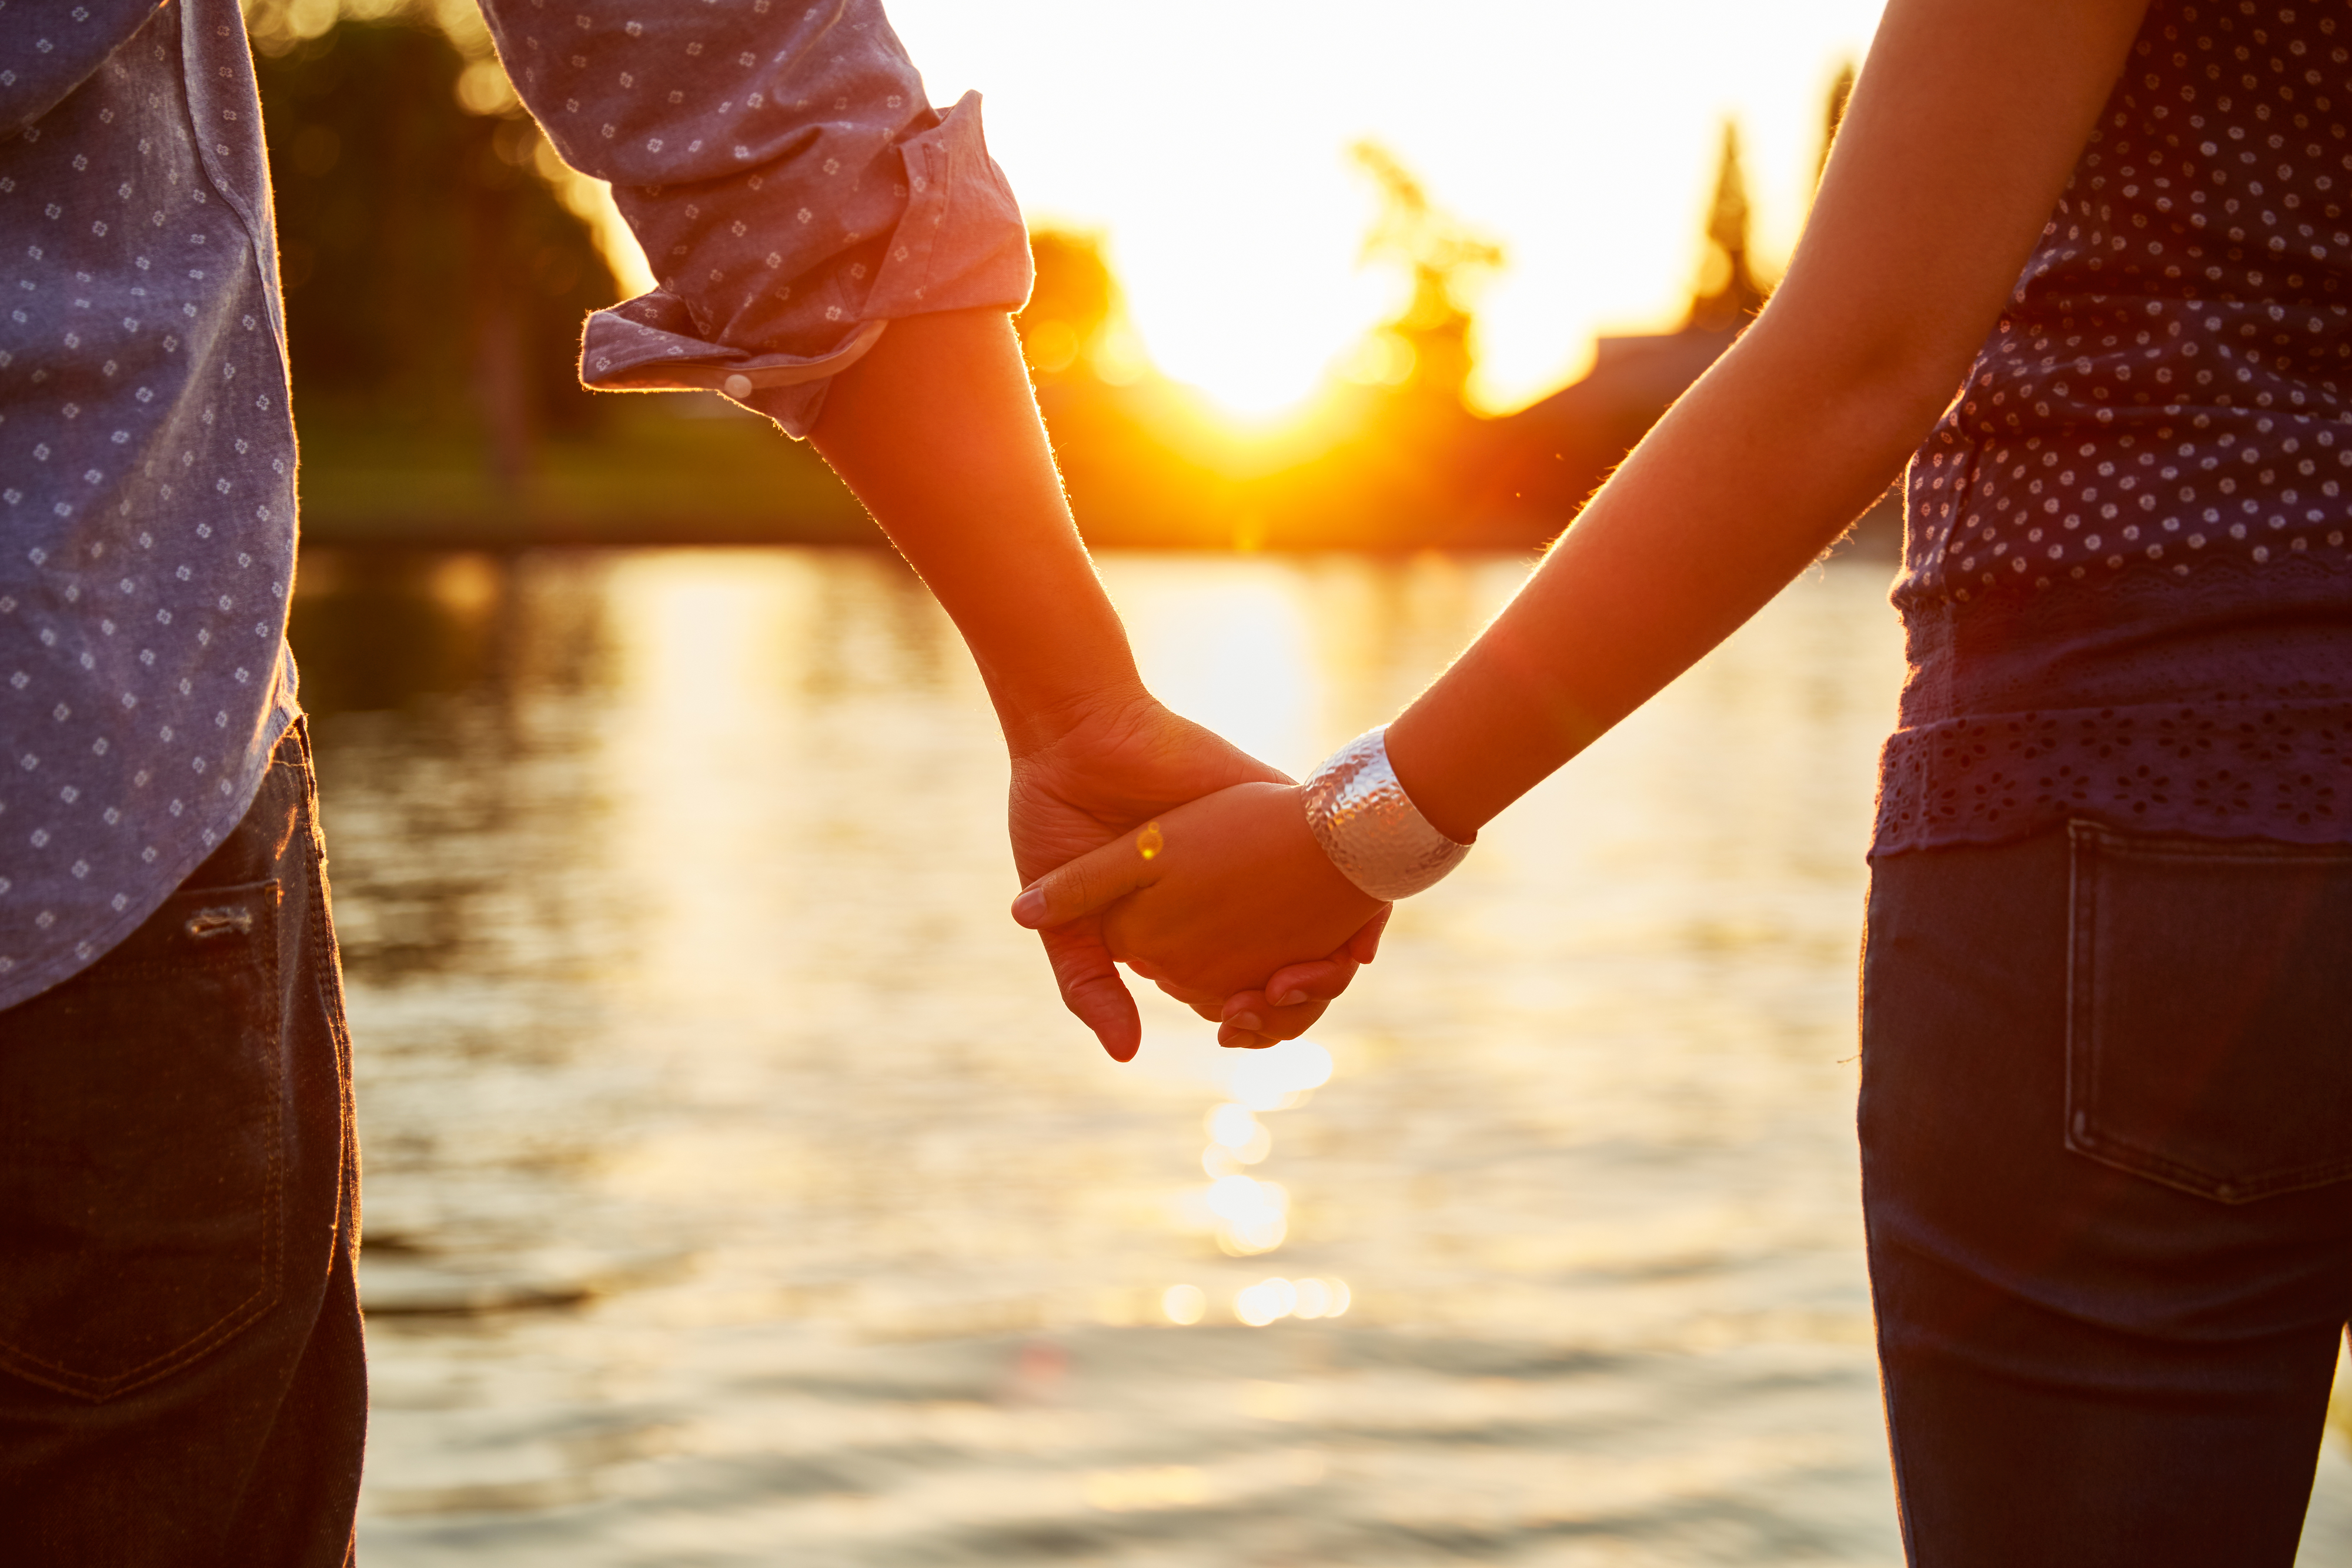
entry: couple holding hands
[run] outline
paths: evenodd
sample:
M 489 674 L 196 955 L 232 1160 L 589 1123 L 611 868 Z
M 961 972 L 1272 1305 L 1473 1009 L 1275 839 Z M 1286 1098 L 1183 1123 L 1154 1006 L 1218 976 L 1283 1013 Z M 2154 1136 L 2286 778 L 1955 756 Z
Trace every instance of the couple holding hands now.
M 719 390 L 814 442 L 920 573 L 971 645 L 1009 743 L 1017 921 L 1040 932 L 1067 1005 L 1121 1061 L 1139 1040 L 1122 960 L 1250 1047 L 1298 1034 L 1370 958 L 1390 904 L 1442 876 L 1491 820 L 1742 624 L 1906 473 L 1903 612 L 1911 668 L 1882 768 L 1863 973 L 1862 1196 L 1906 1549 L 1916 1564 L 2292 1563 L 2352 1281 L 2352 17 L 2307 0 L 1889 0 L 1789 272 L 1759 319 L 1644 438 L 1487 629 L 1402 712 L 1296 784 L 1153 701 L 1074 528 L 1009 319 L 1031 278 L 1019 209 L 982 141 L 977 97 L 936 112 L 875 0 L 482 0 L 501 62 L 561 155 L 612 185 L 661 287 L 589 319 L 582 376 L 606 390 Z M 306 739 L 282 635 L 294 547 L 293 449 L 266 154 L 236 0 L 0 0 L 0 214 L 24 306 L 0 325 L 0 663 L 9 766 L 0 777 L 0 1539 L 20 1562 L 347 1563 L 365 1422 L 350 1063 Z

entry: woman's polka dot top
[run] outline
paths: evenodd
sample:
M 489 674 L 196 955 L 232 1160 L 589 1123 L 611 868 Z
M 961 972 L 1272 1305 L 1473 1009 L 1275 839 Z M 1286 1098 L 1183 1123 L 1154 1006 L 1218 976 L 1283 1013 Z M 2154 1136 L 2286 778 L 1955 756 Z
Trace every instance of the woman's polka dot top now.
M 1885 754 L 1877 851 L 2017 837 L 2075 814 L 2202 835 L 2333 841 L 2352 837 L 2352 780 L 2340 752 L 2352 727 L 2352 12 L 2338 5 L 2157 0 L 2038 246 L 1958 394 L 1907 474 L 1906 559 L 1893 598 L 1905 617 L 1913 658 L 1900 729 Z M 2179 724 L 2200 727 L 2202 747 L 2168 744 Z

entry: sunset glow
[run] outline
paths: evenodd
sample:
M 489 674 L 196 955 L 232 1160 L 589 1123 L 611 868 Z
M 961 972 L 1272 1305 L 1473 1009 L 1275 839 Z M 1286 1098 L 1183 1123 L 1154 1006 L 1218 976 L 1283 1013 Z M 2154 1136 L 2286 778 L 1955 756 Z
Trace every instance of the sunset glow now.
M 1424 182 L 1433 200 L 1507 250 L 1506 266 L 1479 300 L 1479 371 L 1472 393 L 1488 410 L 1510 409 L 1554 389 L 1581 370 L 1595 331 L 1659 329 L 1679 318 L 1700 259 L 1698 232 L 1727 115 L 1738 119 L 1748 152 L 1760 260 L 1777 268 L 1801 225 L 1820 150 L 1824 94 L 1839 66 L 1864 52 L 1878 0 L 1798 0 L 1766 7 L 1724 0 L 1656 0 L 1647 5 L 1477 0 L 1440 8 L 1392 0 L 1278 0 L 1168 9 L 1063 0 L 894 0 L 890 14 L 940 104 L 973 87 L 984 92 L 990 142 L 1032 220 L 1104 232 L 1144 349 L 1159 367 L 1235 412 L 1265 414 L 1302 402 L 1402 298 L 1402 277 L 1358 264 L 1375 195 L 1345 152 L 1357 138 L 1378 141 Z

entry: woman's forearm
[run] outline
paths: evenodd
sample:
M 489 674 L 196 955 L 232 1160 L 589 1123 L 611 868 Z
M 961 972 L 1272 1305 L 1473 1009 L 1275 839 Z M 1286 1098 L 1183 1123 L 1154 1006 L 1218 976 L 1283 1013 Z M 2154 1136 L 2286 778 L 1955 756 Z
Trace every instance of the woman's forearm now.
M 953 619 L 974 656 L 1015 755 L 1051 742 L 1089 706 L 1141 695 L 1129 643 L 1075 528 L 1009 319 L 1000 311 L 967 309 L 897 319 L 866 357 L 836 378 L 810 440 L 860 498 Z
M 2147 0 L 1891 0 L 1864 68 L 1810 223 L 1782 287 L 1753 328 L 1672 410 L 1596 497 L 1528 585 L 1465 656 L 1389 727 L 1388 750 L 1400 779 L 1433 824 L 1460 841 L 1639 705 L 1739 625 L 1818 554 L 1887 484 L 1958 388 L 2052 213 L 2137 32 Z
M 1760 324 L 1653 431 L 1550 552 L 1535 576 L 1469 650 L 1388 728 L 1389 756 L 1411 796 L 1435 827 L 1465 843 L 1484 823 L 1624 717 L 1735 630 L 1825 549 L 1886 486 L 1942 408 L 1946 397 L 1915 385 L 1853 382 L 1805 388 Z

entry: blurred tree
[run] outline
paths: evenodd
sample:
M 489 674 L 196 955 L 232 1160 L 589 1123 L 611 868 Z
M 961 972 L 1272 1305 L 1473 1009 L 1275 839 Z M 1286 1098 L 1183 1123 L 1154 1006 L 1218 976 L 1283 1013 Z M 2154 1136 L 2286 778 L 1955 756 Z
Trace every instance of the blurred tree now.
M 1431 201 L 1423 186 L 1388 150 L 1367 139 L 1351 146 L 1350 158 L 1375 182 L 1382 200 L 1380 213 L 1361 248 L 1363 260 L 1387 259 L 1402 264 L 1410 273 L 1412 292 L 1402 313 L 1381 328 L 1366 348 L 1382 360 L 1364 378 L 1454 409 L 1462 409 L 1474 360 L 1469 342 L 1474 293 L 1504 260 L 1501 247 L 1477 236 Z
M 276 199 L 294 383 L 299 412 L 375 423 L 470 427 L 485 443 L 494 472 L 510 485 L 526 472 L 536 434 L 548 428 L 577 430 L 594 421 L 596 402 L 576 382 L 576 348 L 583 317 L 619 292 L 587 226 L 562 204 L 537 171 L 552 153 L 499 79 L 490 83 L 426 16 L 340 21 L 312 36 L 257 27 L 258 73 Z
M 1725 122 L 1717 183 L 1706 220 L 1705 255 L 1687 323 L 1688 329 L 1719 331 L 1741 327 L 1764 303 L 1767 294 L 1752 274 L 1748 251 L 1750 214 L 1736 124 Z

